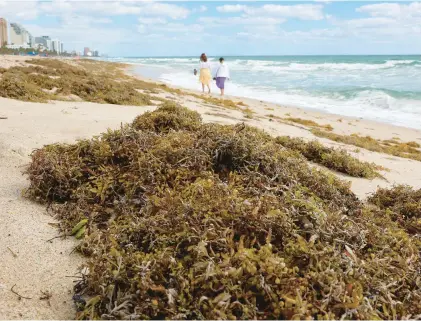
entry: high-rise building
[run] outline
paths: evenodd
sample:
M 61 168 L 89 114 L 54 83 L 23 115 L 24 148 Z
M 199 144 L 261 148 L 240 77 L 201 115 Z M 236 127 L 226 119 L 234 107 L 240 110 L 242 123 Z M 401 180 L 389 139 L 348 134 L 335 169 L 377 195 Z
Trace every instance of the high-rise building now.
M 11 23 L 10 26 L 10 42 L 12 45 L 19 46 L 24 46 L 26 47 L 31 45 L 32 41 L 32 35 L 23 27 L 19 24 L 15 23 Z
M 43 39 L 45 39 L 46 45 L 47 50 L 52 51 L 52 47 L 51 38 L 48 36 L 42 36 Z
M 47 39 L 44 38 L 46 37 L 35 37 L 35 44 L 37 45 L 41 45 L 45 48 L 48 48 L 47 43 Z
M 55 53 L 60 54 L 61 50 L 60 41 L 56 39 L 55 39 L 51 41 L 52 45 L 52 51 L 57 52 Z
M 7 22 L 4 18 L 0 18 L 0 47 L 4 47 L 3 46 L 8 44 L 8 26 Z
M 60 52 L 63 53 L 64 51 L 64 45 L 65 44 L 61 43 Z
M 88 56 L 90 52 L 90 49 L 87 47 L 85 47 L 84 50 L 84 56 Z

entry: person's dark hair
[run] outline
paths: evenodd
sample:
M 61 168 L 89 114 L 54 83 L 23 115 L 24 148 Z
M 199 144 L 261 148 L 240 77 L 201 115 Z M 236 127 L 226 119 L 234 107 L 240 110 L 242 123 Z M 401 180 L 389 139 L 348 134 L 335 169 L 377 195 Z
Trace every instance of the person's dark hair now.
M 219 62 L 221 62 L 221 64 L 224 60 L 224 58 L 222 56 L 220 59 L 219 57 Z
M 207 57 L 205 53 L 202 53 L 200 57 L 200 60 L 204 62 L 207 62 Z

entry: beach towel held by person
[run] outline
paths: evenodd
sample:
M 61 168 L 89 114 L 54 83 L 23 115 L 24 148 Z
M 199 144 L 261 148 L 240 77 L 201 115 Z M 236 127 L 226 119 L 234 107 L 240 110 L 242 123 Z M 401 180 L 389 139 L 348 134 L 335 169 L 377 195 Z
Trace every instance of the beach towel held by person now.
M 209 62 L 205 53 L 201 53 L 203 54 L 200 57 L 200 74 L 199 79 L 202 85 L 202 91 L 204 92 L 206 85 L 208 89 L 209 94 L 211 91 L 210 87 L 210 83 L 212 79 L 211 72 L 211 66 Z
M 221 96 L 225 95 L 224 94 L 224 92 L 225 80 L 230 78 L 229 70 L 228 66 L 224 63 L 224 58 L 221 57 L 219 60 L 220 64 L 216 72 L 216 84 L 218 88 L 219 88 L 221 92 Z

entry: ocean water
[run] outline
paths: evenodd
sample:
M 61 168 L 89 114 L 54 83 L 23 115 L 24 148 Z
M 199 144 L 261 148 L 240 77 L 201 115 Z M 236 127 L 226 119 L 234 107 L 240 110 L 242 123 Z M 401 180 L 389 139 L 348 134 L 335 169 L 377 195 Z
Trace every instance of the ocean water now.
M 421 129 L 421 55 L 419 56 L 261 56 L 224 57 L 231 71 L 231 80 L 226 85 L 226 94 L 248 97 L 287 106 L 294 106 L 318 110 L 341 115 L 359 117 L 402 126 Z M 193 68 L 199 69 L 199 57 L 166 57 L 164 58 L 108 58 L 108 60 L 130 63 L 139 66 L 134 69 L 142 75 L 186 88 L 202 90 L 197 77 L 193 75 Z M 209 60 L 217 67 L 219 57 L 214 57 Z M 213 92 L 217 91 L 216 85 L 212 84 Z

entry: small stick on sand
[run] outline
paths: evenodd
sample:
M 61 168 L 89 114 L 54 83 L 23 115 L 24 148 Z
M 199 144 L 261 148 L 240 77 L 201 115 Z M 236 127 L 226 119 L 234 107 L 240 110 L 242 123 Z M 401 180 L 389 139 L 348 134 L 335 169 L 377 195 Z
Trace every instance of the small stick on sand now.
M 13 256 L 13 257 L 17 258 L 19 256 L 17 254 L 12 251 L 8 246 L 7 248 L 11 253 Z
M 11 292 L 16 295 L 17 295 L 20 301 L 22 298 L 27 299 L 31 299 L 33 298 L 23 296 L 18 293 L 17 292 L 13 290 L 16 285 L 17 284 L 14 284 L 11 289 Z
M 48 291 L 41 291 L 43 290 L 40 291 L 42 295 L 41 295 L 39 299 L 42 300 L 46 300 L 49 306 L 51 306 L 51 304 L 50 300 L 52 296 L 52 293 L 51 292 L 47 290 Z
M 8 117 L 2 116 L 0 116 L 0 119 L 8 119 Z

